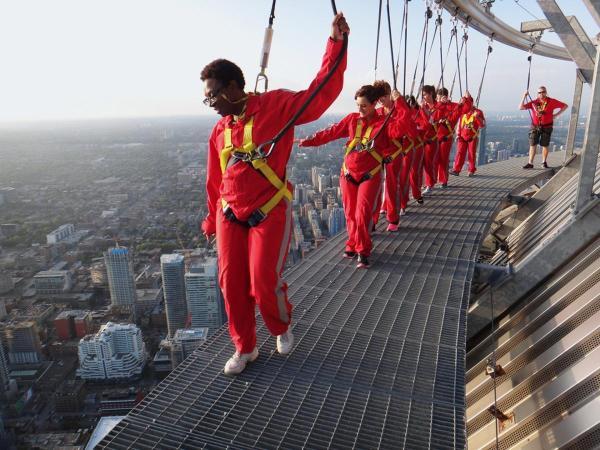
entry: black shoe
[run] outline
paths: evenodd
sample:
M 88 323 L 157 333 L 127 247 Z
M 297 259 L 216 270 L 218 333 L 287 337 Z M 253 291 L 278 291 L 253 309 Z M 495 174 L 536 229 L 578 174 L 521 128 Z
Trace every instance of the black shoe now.
M 534 166 L 531 164 L 529 163 L 525 165 L 524 164 L 523 169 L 532 169 Z
M 475 176 L 475 172 L 469 172 L 468 175 L 468 177 L 472 177 Z
M 448 187 L 449 186 L 445 183 L 443 184 L 441 184 L 441 189 L 447 189 Z
M 545 161 L 542 163 L 542 167 L 547 169 L 548 167 L 547 163 Z
M 344 258 L 351 259 L 352 259 L 356 256 L 356 252 L 352 251 L 345 251 L 344 254 Z
M 450 174 L 455 176 L 459 176 L 461 174 L 458 172 L 453 170 L 448 172 L 450 173 Z
M 422 205 L 423 203 L 424 205 L 424 201 L 422 197 L 416 200 L 418 204 Z
M 358 257 L 358 261 L 357 268 L 363 268 L 365 269 L 370 267 L 370 265 L 367 257 L 363 255 L 359 254 Z

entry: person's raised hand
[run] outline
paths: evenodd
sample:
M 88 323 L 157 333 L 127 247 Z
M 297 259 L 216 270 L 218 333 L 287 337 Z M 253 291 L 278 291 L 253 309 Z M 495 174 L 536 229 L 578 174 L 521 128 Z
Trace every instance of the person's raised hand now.
M 342 12 L 339 12 L 334 18 L 332 23 L 331 38 L 336 41 L 343 40 L 343 34 L 345 33 L 349 34 L 350 29 L 346 20 Z

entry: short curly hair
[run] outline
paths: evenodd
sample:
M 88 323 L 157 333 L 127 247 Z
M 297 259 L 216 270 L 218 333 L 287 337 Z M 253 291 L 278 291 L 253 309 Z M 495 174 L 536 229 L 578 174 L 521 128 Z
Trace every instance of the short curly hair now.
M 217 80 L 222 83 L 223 86 L 227 86 L 231 81 L 235 81 L 240 89 L 244 90 L 245 84 L 245 79 L 242 70 L 234 63 L 225 59 L 217 59 L 205 66 L 201 73 L 200 77 L 202 81 L 212 78 Z

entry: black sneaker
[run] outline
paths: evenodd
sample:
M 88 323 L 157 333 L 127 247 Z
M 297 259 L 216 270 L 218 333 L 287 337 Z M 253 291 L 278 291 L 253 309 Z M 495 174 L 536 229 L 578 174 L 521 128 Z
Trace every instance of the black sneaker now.
M 352 259 L 356 256 L 356 252 L 352 251 L 345 251 L 344 254 L 344 258 L 351 259 Z
M 459 176 L 460 174 L 459 172 L 452 170 L 448 172 L 450 173 L 450 174 L 455 176 Z
M 443 184 L 441 184 L 441 189 L 447 189 L 448 187 L 449 186 L 445 183 Z
M 468 175 L 468 177 L 472 177 L 475 176 L 475 172 L 469 172 Z
M 424 201 L 422 197 L 416 200 L 418 204 L 422 205 L 423 203 L 424 205 Z
M 542 164 L 542 167 L 547 169 L 548 167 L 547 163 L 546 162 L 545 160 Z
M 524 164 L 523 169 L 532 169 L 534 166 L 531 164 L 529 163 L 525 165 Z
M 370 265 L 367 257 L 363 255 L 359 254 L 358 257 L 358 261 L 357 268 L 359 268 L 366 269 L 370 267 Z

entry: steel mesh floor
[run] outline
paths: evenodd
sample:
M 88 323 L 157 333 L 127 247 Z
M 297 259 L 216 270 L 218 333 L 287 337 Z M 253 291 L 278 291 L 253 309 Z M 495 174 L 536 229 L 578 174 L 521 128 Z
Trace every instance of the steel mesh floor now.
M 291 448 L 465 448 L 465 361 L 466 313 L 472 276 L 480 242 L 501 199 L 515 187 L 540 172 L 520 170 L 523 158 L 483 166 L 474 178 L 452 178 L 450 188 L 428 197 L 424 206 L 411 206 L 408 215 L 403 217 L 399 234 L 385 233 L 383 223 L 379 224 L 370 270 L 357 270 L 353 263 L 341 258 L 345 234 L 330 240 L 285 274 L 294 308 L 293 328 L 296 344 L 293 352 L 285 358 L 275 352 L 275 342 L 259 319 L 256 325 L 260 358 L 236 378 L 225 378 L 221 369 L 233 351 L 226 328 L 221 330 L 166 378 L 97 446 L 102 449 Z M 562 161 L 562 155 L 551 154 L 555 166 Z

